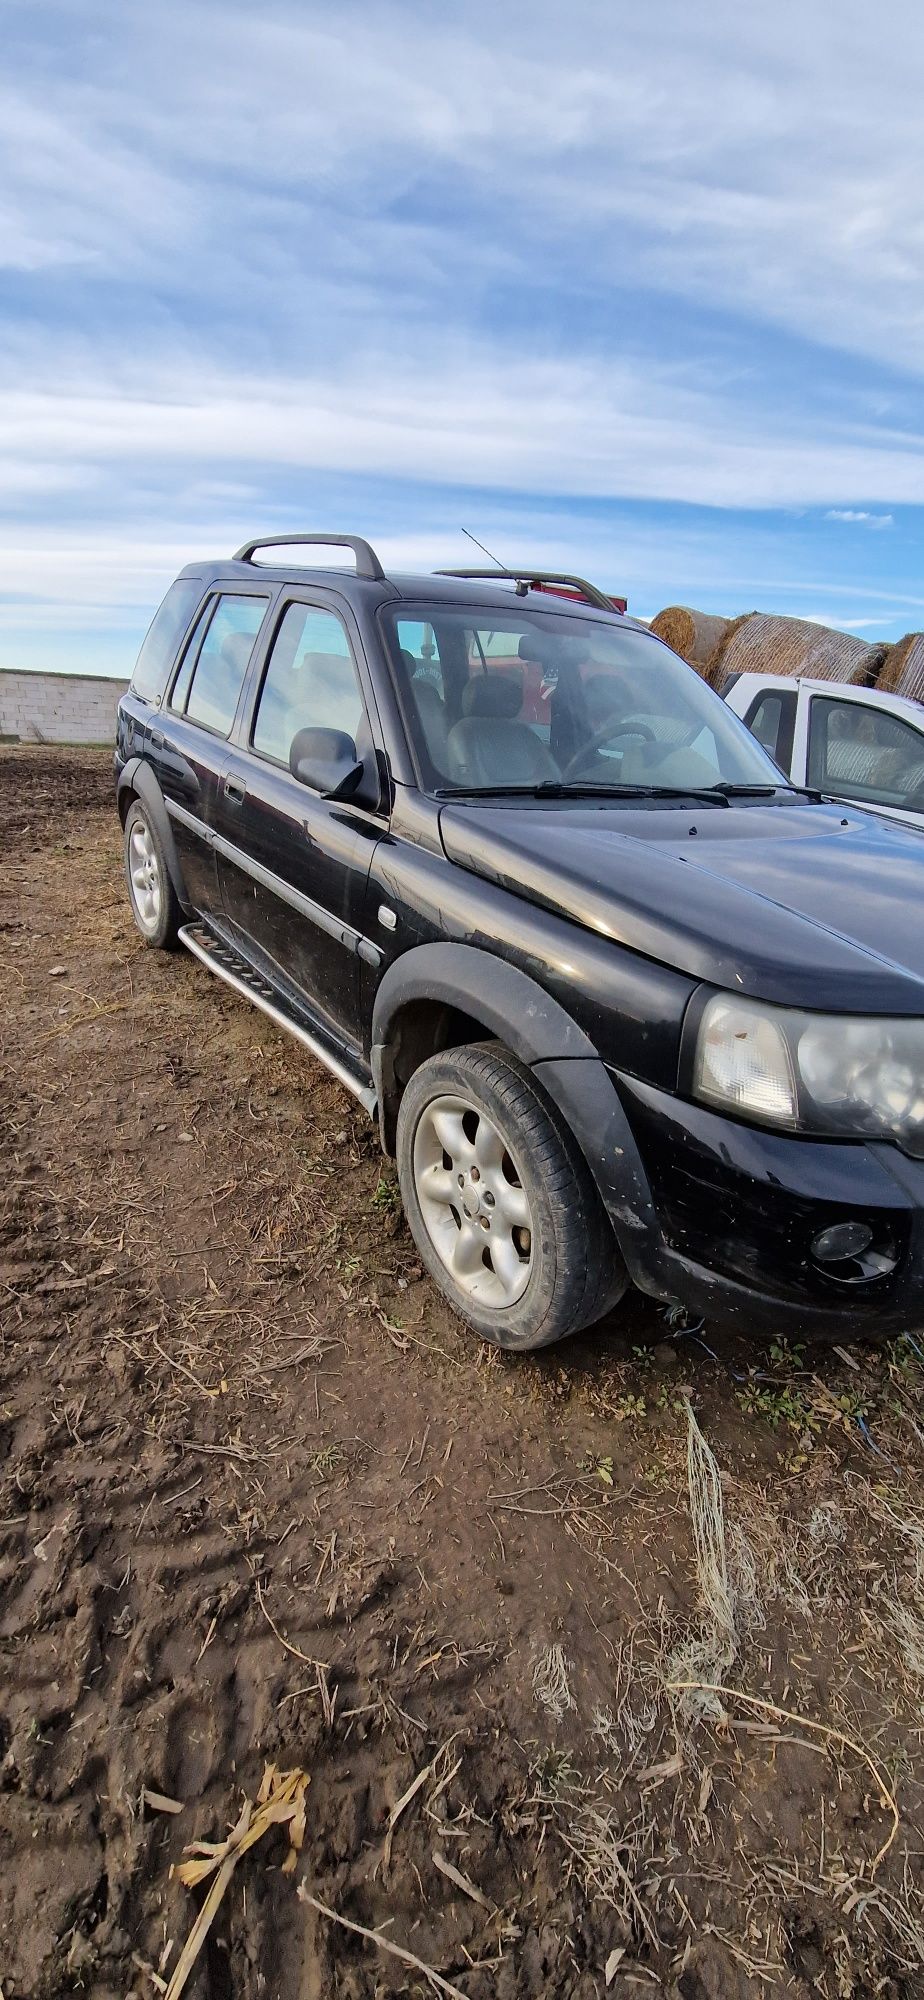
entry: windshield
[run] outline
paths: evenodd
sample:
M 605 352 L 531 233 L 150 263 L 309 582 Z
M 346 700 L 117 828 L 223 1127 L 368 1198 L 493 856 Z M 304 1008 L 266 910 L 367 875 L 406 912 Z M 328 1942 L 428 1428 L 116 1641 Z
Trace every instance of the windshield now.
M 512 602 L 510 612 L 433 604 L 403 605 L 382 613 L 425 783 L 435 790 L 474 792 L 526 788 L 699 790 L 726 785 L 765 788 L 786 782 L 758 743 L 712 690 L 684 662 L 647 633 L 599 619 L 531 612 Z

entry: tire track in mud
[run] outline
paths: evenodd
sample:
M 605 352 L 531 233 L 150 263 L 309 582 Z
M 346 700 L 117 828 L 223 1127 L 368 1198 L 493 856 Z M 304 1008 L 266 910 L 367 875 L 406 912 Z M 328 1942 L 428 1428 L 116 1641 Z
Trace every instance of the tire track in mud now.
M 105 1340 L 107 1330 L 149 1323 L 157 1304 L 131 1276 L 104 1276 L 86 1293 L 78 1282 L 87 1257 L 64 1211 L 37 1199 L 29 1171 L 5 1190 L 1 1280 L 12 1289 L 13 1310 L 6 1314 L 7 1359 L 0 1517 L 0 1650 L 3 1663 L 2 1812 L 4 1878 L 28 1877 L 29 1918 L 13 1904 L 20 1942 L 4 1965 L 10 1992 L 57 1992 L 57 1981 L 88 1972 L 114 1978 L 128 1947 L 159 1956 L 163 1912 L 182 1920 L 186 1898 L 166 1889 L 166 1857 L 194 1834 L 213 1833 L 232 1807 L 235 1783 L 256 1780 L 260 1754 L 296 1755 L 312 1769 L 313 1864 L 347 1873 L 389 1795 L 409 1767 L 409 1748 L 428 1745 L 427 1723 L 401 1723 L 401 1698 L 420 1682 L 396 1663 L 416 1635 L 391 1608 L 399 1576 L 393 1563 L 356 1566 L 333 1632 L 317 1611 L 333 1597 L 331 1568 L 299 1629 L 299 1650 L 315 1649 L 333 1660 L 325 1698 L 360 1712 L 332 1730 L 325 1722 L 318 1679 L 286 1654 L 255 1602 L 255 1578 L 273 1576 L 262 1553 L 229 1529 L 226 1478 L 217 1459 L 191 1480 L 189 1459 L 152 1437 L 137 1438 L 126 1464 L 130 1425 L 114 1413 L 113 1389 L 131 1393 L 145 1377 Z M 263 1950 L 278 1961 L 278 1920 L 271 1887 L 272 1922 L 247 1937 L 254 1992 L 261 1988 Z M 188 1803 L 182 1827 L 142 1814 L 145 1785 Z M 49 1328 L 48 1302 L 63 1265 L 75 1277 L 59 1322 Z M 284 1930 L 310 1931 L 315 1919 L 295 1905 L 286 1883 Z M 225 1991 L 226 1979 L 212 1952 L 199 1977 L 203 1992 Z M 463 1670 L 455 1675 L 454 1697 L 465 1701 L 473 1676 Z M 341 1769 L 340 1736 L 355 1745 L 355 1762 Z M 271 1991 L 289 1991 L 277 1968 Z M 41 1880 L 35 1882 L 36 1841 L 42 1854 Z M 360 1626 L 351 1618 L 350 1588 L 355 1594 Z
M 450 1642 L 436 1627 L 414 1566 L 395 1551 L 394 1524 L 394 1463 L 359 1454 L 346 1486 L 366 1467 L 362 1531 L 327 1527 L 311 1453 L 299 1472 L 278 1467 L 276 1406 L 252 1407 L 232 1449 L 222 1397 L 209 1398 L 195 1413 L 195 1442 L 164 1433 L 163 1410 L 176 1384 L 168 1362 L 153 1362 L 144 1331 L 164 1322 L 164 1301 L 124 1246 L 111 1268 L 98 1244 L 108 1227 L 94 1216 L 93 1241 L 63 1193 L 49 1199 L 42 1164 L 23 1147 L 22 1125 L 12 1134 L 15 1171 L 0 1194 L 0 1281 L 6 1288 L 0 1527 L 0 1866 L 18 1885 L 4 1942 L 4 1994 L 48 2000 L 79 1982 L 103 2000 L 140 1976 L 131 1954 L 156 1967 L 167 1935 L 178 1945 L 192 1917 L 190 1898 L 167 1880 L 185 1840 L 222 1833 L 243 1787 L 254 1795 L 265 1756 L 311 1771 L 308 1855 L 312 1882 L 324 1898 L 373 1928 L 386 1918 L 448 1975 L 465 1972 L 471 2000 L 496 1992 L 512 1937 L 496 1935 L 522 1898 L 524 1861 L 534 1876 L 532 1893 L 554 1910 L 563 1897 L 557 1866 L 542 1886 L 529 1851 L 547 1814 L 535 1803 L 529 1759 L 504 1721 L 508 1694 L 501 1646 L 485 1643 L 481 1615 Z M 297 1902 L 275 1865 L 249 1883 L 246 1907 L 232 1904 L 188 1991 L 201 1996 L 357 1996 L 394 1990 L 388 1970 Z M 387 1817 L 419 1771 L 456 1740 L 462 1760 L 427 1816 L 408 1812 L 388 1868 L 382 1868 Z M 482 1875 L 494 1919 L 433 1871 L 432 1850 L 440 1842 L 471 1879 Z M 328 1663 L 321 1675 L 288 1654 L 259 1606 L 257 1582 L 278 1628 L 300 1652 Z M 144 1812 L 144 1787 L 185 1802 L 176 1821 Z M 243 1475 L 263 1486 L 259 1525 L 235 1496 Z M 403 1485 L 412 1499 L 420 1483 L 409 1466 Z

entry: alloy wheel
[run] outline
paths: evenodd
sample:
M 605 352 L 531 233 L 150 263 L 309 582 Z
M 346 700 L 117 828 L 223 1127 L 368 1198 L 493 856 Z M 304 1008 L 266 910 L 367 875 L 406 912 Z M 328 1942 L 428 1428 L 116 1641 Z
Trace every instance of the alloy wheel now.
M 160 919 L 162 903 L 162 888 L 159 862 L 152 835 L 146 820 L 138 816 L 133 823 L 129 841 L 129 876 L 133 903 L 141 928 L 150 934 L 155 931 Z
M 435 1250 L 460 1291 L 483 1307 L 511 1307 L 523 1294 L 529 1282 L 533 1258 L 533 1224 L 529 1201 L 506 1137 L 477 1103 L 454 1094 L 437 1096 L 423 1109 L 414 1134 L 413 1157 L 415 1187 L 423 1221 Z

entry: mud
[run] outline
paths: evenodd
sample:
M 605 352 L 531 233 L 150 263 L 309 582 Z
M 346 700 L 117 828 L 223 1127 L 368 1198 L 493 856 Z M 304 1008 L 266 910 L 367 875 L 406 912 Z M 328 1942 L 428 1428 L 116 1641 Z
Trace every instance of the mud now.
M 282 1873 L 286 1837 L 272 1833 L 238 1865 L 186 1991 L 200 2000 L 357 2000 L 434 1991 L 432 1981 L 299 1901 L 299 1883 L 336 1912 L 395 1941 L 472 2000 L 592 2000 L 592 1996 L 909 1995 L 924 1992 L 917 1895 L 923 1834 L 919 1692 L 881 1614 L 885 1591 L 915 1604 L 908 1538 L 878 1539 L 856 1496 L 871 1482 L 913 1512 L 921 1479 L 920 1374 L 912 1350 L 838 1358 L 675 1341 L 653 1305 L 631 1300 L 591 1336 L 532 1362 L 508 1360 L 473 1342 L 424 1280 L 371 1128 L 328 1076 L 188 958 L 147 951 L 127 915 L 109 760 L 86 753 L 0 752 L 0 1158 L 0 1986 L 4 2000 L 162 1993 L 202 1898 L 169 1876 L 187 1842 L 223 1839 L 270 1762 L 309 1773 L 307 1837 L 295 1876 Z M 803 1551 L 799 1594 L 770 1587 L 766 1550 L 731 1674 L 733 1685 L 807 1721 L 805 1728 L 742 1708 L 696 1720 L 664 1691 L 670 1659 L 702 1623 L 686 1487 L 686 1393 L 724 1471 L 728 1514 L 755 1543 L 772 1517 L 782 1578 L 785 1550 Z M 896 1796 L 901 1827 L 874 1876 L 891 1815 L 861 1757 L 811 1731 L 814 1722 L 867 1746 Z

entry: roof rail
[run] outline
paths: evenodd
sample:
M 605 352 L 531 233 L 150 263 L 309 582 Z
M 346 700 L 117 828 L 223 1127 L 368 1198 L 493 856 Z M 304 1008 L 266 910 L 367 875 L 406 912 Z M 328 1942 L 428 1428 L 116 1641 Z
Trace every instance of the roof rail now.
M 255 539 L 244 544 L 235 554 L 233 560 L 251 562 L 256 551 L 260 549 L 301 545 L 344 547 L 351 549 L 355 557 L 357 575 L 379 581 L 386 581 L 386 574 L 377 556 L 367 540 L 360 537 L 340 534 L 292 533 L 284 535 Z
M 475 580 L 502 579 L 515 581 L 517 595 L 526 596 L 530 588 L 541 589 L 543 585 L 568 585 L 596 608 L 612 612 L 616 609 L 613 599 L 585 580 L 571 574 L 524 569 L 516 571 L 503 567 L 494 569 L 472 568 L 455 568 L 436 571 L 440 575 Z

